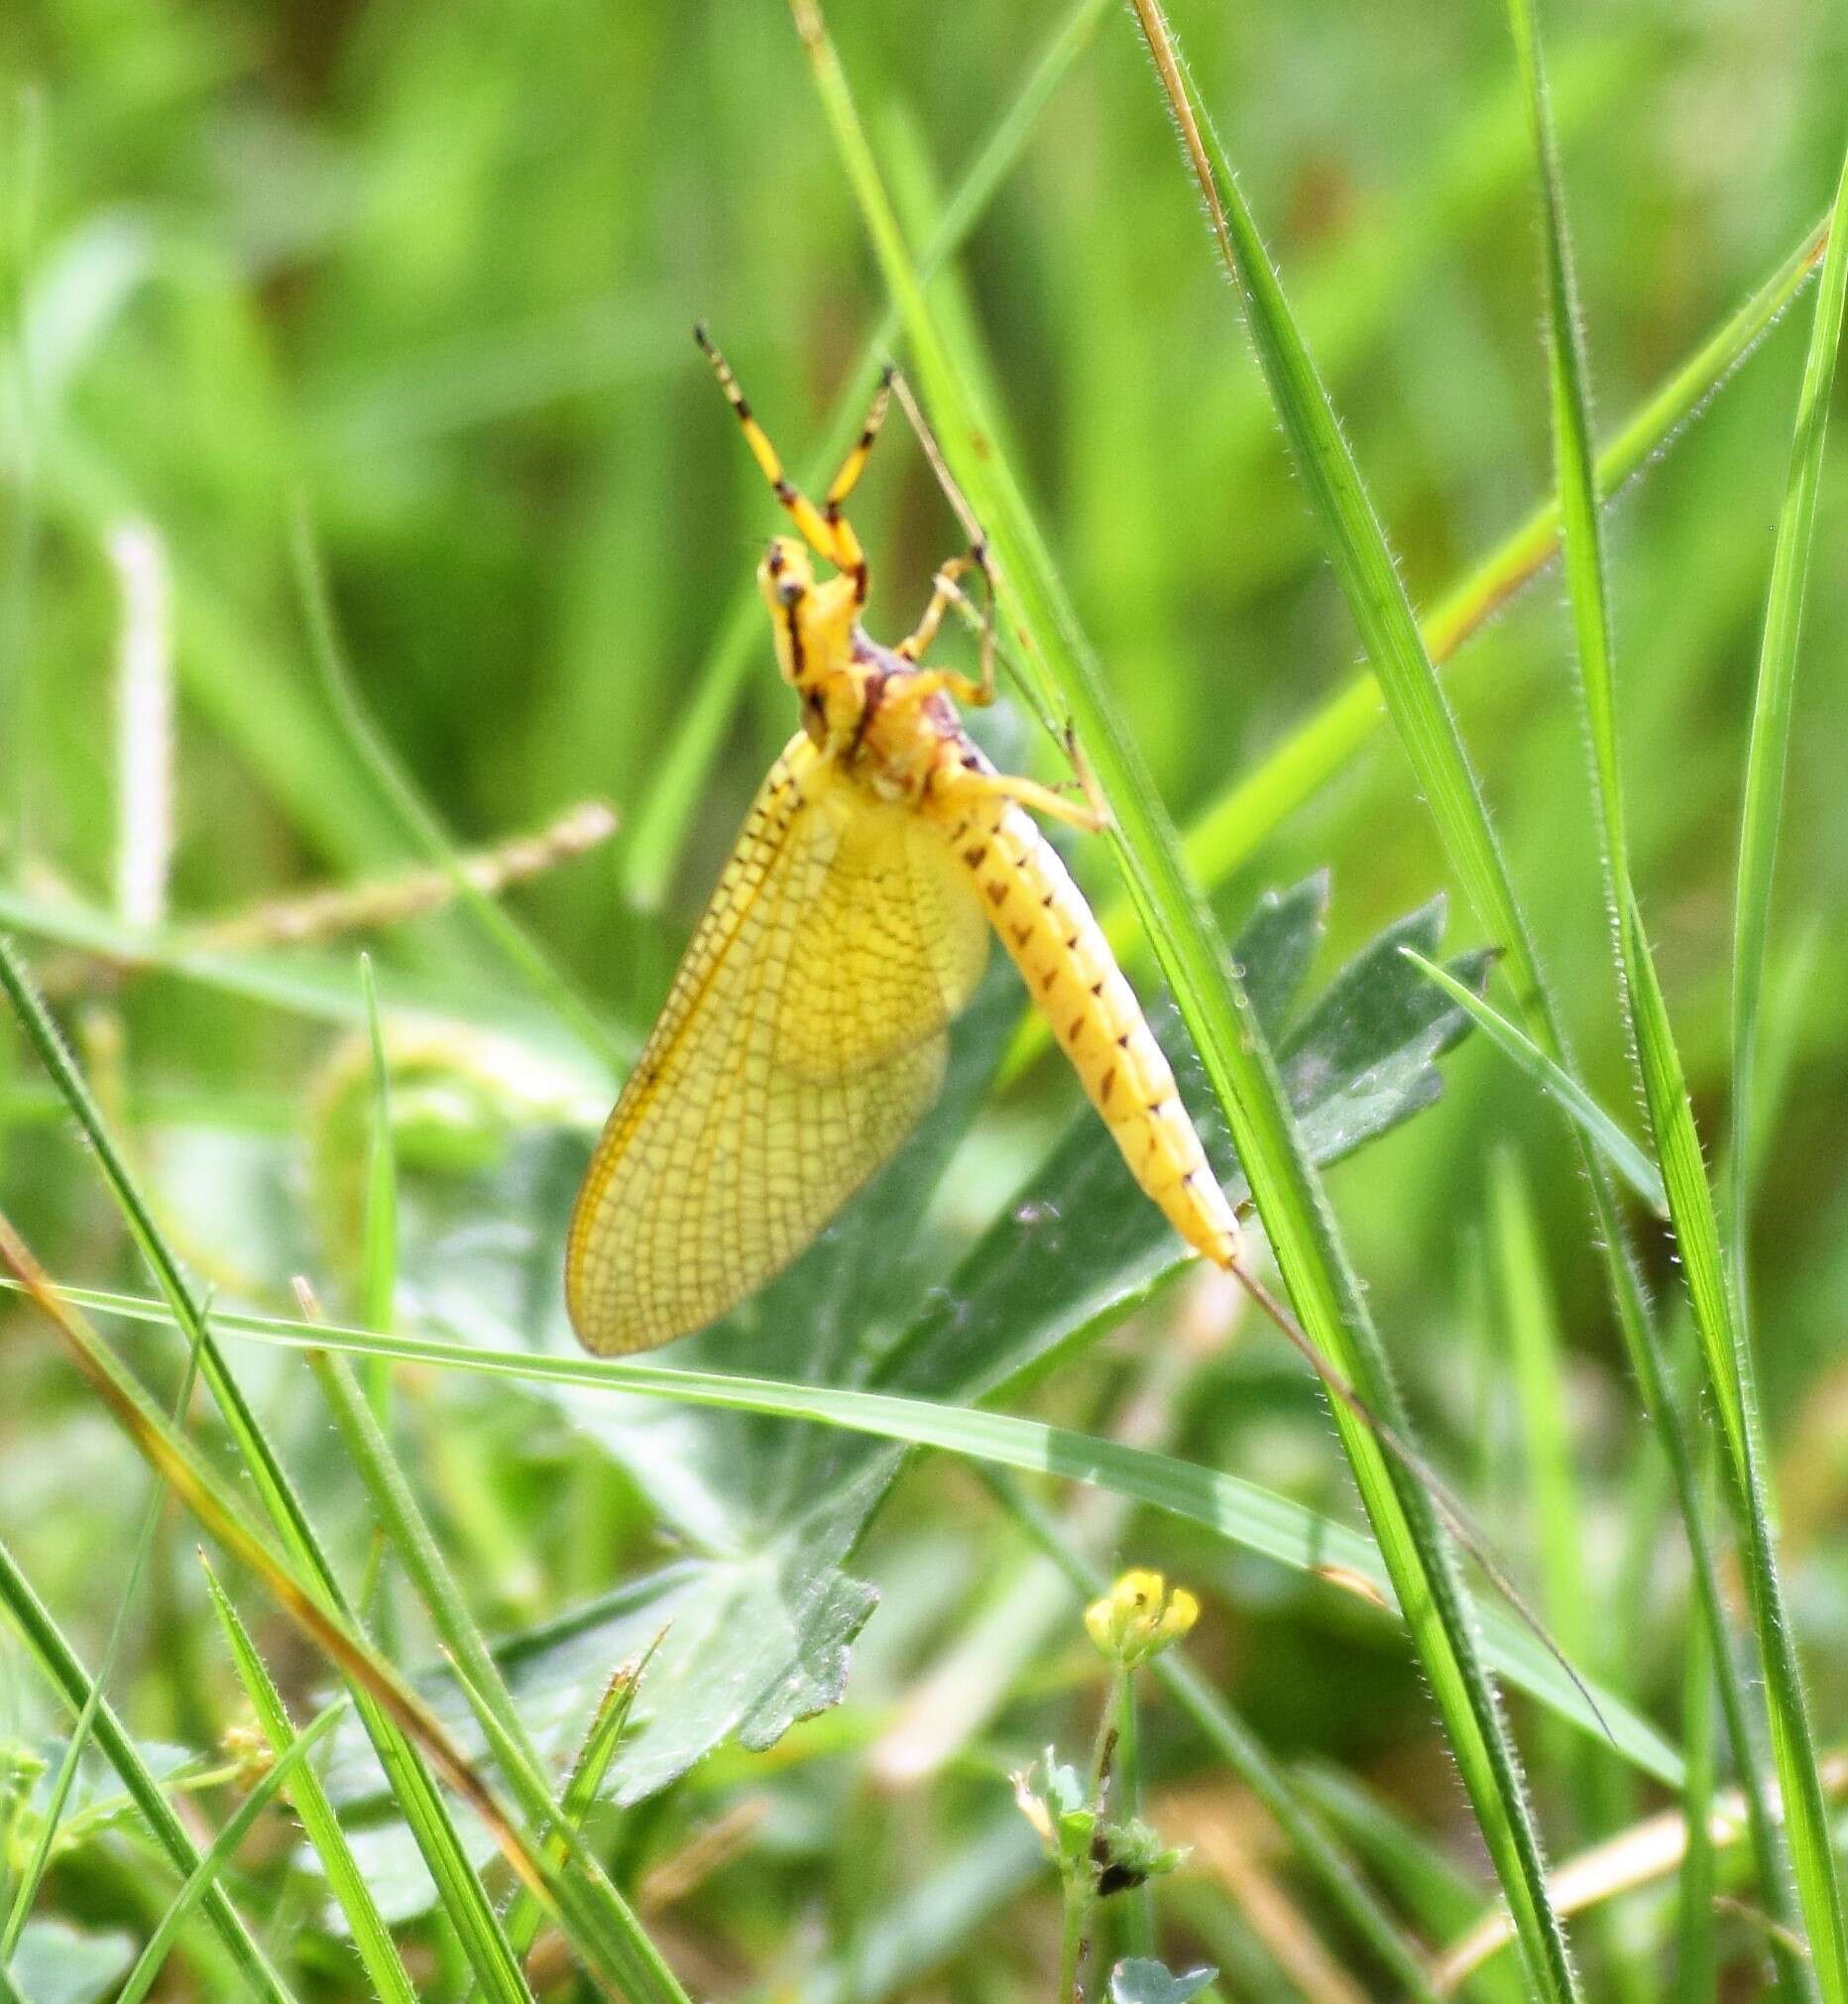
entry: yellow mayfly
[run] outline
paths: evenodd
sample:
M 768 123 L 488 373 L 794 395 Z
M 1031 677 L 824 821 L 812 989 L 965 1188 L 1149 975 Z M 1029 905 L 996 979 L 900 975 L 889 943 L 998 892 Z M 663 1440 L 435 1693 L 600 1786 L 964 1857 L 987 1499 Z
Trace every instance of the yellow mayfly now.
M 782 1269 L 896 1148 L 937 1095 L 945 1071 L 949 1022 L 973 995 L 986 960 L 989 928 L 1001 939 L 1139 1183 L 1189 1244 L 1220 1267 L 1236 1260 L 1237 1227 L 1143 1014 L 1082 893 L 1026 809 L 1095 832 L 1103 816 L 1026 777 L 998 772 L 966 735 L 954 705 L 993 699 L 992 621 L 984 622 L 980 679 L 921 662 L 966 574 L 988 568 L 982 544 L 942 566 L 920 625 L 893 648 L 874 643 L 861 627 L 869 569 L 843 507 L 864 468 L 885 412 L 890 374 L 819 508 L 793 486 L 727 364 L 701 328 L 697 334 L 763 475 L 799 533 L 773 537 L 757 570 L 781 672 L 801 700 L 801 726 L 768 773 L 676 974 L 661 1013 L 605 1127 L 571 1220 L 566 1268 L 568 1310 L 586 1348 L 607 1355 L 646 1350 L 708 1325 Z M 833 570 L 817 579 L 810 552 Z

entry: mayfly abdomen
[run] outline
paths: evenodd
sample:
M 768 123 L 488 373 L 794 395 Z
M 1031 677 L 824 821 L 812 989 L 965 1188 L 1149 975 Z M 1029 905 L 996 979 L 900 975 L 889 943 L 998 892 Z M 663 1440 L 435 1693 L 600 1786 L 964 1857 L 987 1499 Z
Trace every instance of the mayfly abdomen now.
M 959 843 L 964 862 L 973 871 L 993 929 L 1020 971 L 1034 1005 L 1041 1010 L 1137 1181 L 1191 1246 L 1221 1267 L 1234 1258 L 1239 1238 L 1235 1221 L 1214 1178 L 1165 1058 L 1083 894 L 1030 814 L 1012 800 L 991 798 L 973 804 Z

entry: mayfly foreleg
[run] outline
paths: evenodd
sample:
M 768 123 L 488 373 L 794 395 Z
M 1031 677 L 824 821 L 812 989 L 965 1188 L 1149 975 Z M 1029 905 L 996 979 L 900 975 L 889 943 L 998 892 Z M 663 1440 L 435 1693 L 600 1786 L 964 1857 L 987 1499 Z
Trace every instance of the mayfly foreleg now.
M 893 648 L 900 657 L 916 662 L 932 644 L 946 613 L 954 605 L 964 612 L 980 633 L 980 665 L 977 679 L 947 670 L 930 671 L 943 676 L 940 685 L 962 702 L 982 708 L 993 703 L 995 691 L 995 632 L 993 580 L 984 543 L 978 540 L 966 554 L 948 560 L 936 573 L 932 598 L 916 629 Z M 972 570 L 980 572 L 985 585 L 985 607 L 977 609 L 957 581 Z
M 860 544 L 846 521 L 826 516 L 788 477 L 779 454 L 753 413 L 725 357 L 701 323 L 695 327 L 695 338 L 709 362 L 743 431 L 749 448 L 774 495 L 806 542 L 837 568 L 856 575 L 860 597 L 864 598 L 866 566 Z M 858 446 L 843 469 L 845 475 L 859 452 Z

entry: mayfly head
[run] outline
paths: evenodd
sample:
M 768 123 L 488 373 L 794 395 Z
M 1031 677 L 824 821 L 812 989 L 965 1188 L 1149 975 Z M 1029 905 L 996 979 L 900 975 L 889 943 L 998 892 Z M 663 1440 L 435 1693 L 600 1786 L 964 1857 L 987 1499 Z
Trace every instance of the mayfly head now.
M 817 581 L 807 547 L 796 537 L 781 534 L 771 539 L 757 570 L 757 584 L 770 617 L 779 665 L 786 682 L 805 692 L 815 689 L 826 677 L 839 672 L 849 659 L 859 604 L 854 577 L 844 573 Z

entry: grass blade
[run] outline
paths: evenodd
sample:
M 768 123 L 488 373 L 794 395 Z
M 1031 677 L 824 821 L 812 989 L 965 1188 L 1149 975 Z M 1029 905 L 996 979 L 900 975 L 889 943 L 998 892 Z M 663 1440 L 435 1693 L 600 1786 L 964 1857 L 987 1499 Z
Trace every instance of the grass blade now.
M 1234 1542 L 1298 1570 L 1324 1575 L 1329 1567 L 1354 1574 L 1390 1601 L 1397 1590 L 1377 1551 L 1365 1538 L 1261 1487 L 1189 1462 L 999 1412 L 809 1383 L 690 1370 L 630 1360 L 543 1355 L 226 1311 L 220 1318 L 225 1331 L 293 1348 L 322 1349 L 527 1382 L 539 1381 L 804 1420 L 960 1455 L 980 1462 L 1084 1481 L 1206 1525 Z M 1603 1739 L 1597 1713 L 1529 1629 L 1492 1606 L 1478 1606 L 1474 1614 L 1495 1668 L 1563 1717 Z M 1586 1686 L 1619 1750 L 1642 1770 L 1678 1788 L 1682 1765 L 1672 1747 L 1617 1695 L 1593 1683 Z M 164 1322 L 170 1312 L 146 1299 L 71 1288 L 61 1298 L 134 1320 Z
M 484 1703 L 496 1709 L 500 1730 L 518 1743 L 529 1764 L 537 1766 L 536 1755 L 495 1660 L 384 1432 L 376 1403 L 364 1394 L 344 1354 L 328 1350 L 313 1350 L 308 1359 L 377 1515 L 388 1546 L 404 1569 L 451 1659 L 467 1670 Z M 373 1382 L 389 1381 L 390 1358 L 381 1356 L 368 1360 Z
M 1708 1381 L 1720 1419 L 1730 1485 L 1745 1551 L 1747 1582 L 1771 1723 L 1772 1747 L 1784 1800 L 1786 1827 L 1815 1974 L 1826 2004 L 1848 2001 L 1848 1943 L 1833 1838 L 1795 1644 L 1782 1584 L 1755 1388 L 1724 1263 L 1718 1220 L 1668 1012 L 1632 889 L 1624 884 L 1623 949 L 1647 1102 L 1665 1176 L 1675 1238 L 1693 1306 Z
M 1455 870 L 1506 955 L 1512 986 L 1533 1040 L 1569 1071 L 1569 1053 L 1480 794 L 1347 445 L 1296 328 L 1211 118 L 1193 116 L 1184 71 L 1170 50 L 1165 78 L 1178 117 L 1191 127 L 1188 147 L 1230 275 L 1244 298 L 1253 339 L 1289 440 L 1393 720 Z M 1610 1299 L 1642 1399 L 1670 1465 L 1703 1617 L 1711 1627 L 1729 1728 L 1740 1745 L 1750 1744 L 1745 1697 L 1728 1648 L 1724 1608 L 1687 1438 L 1663 1367 L 1657 1335 L 1630 1253 L 1612 1186 L 1600 1162 L 1581 1146 L 1597 1243 L 1604 1259 Z M 1764 1899 L 1775 1917 L 1788 1907 L 1775 1836 L 1756 1762 L 1743 1763 Z M 1584 508 L 1567 500 L 1559 478 L 1561 523 Z M 1135 0 L 1144 21 L 1156 12 L 1151 0 Z M 1537 1859 L 1528 1858 L 1529 1883 L 1540 1877 Z
M 162 1919 L 126 1978 L 114 2004 L 143 2004 L 194 1906 L 232 1860 L 240 1844 L 286 1782 L 296 1779 L 297 1770 L 305 1770 L 306 1757 L 336 1723 L 345 1707 L 342 1700 L 324 1709 L 308 1727 L 279 1748 L 275 1762 L 229 1818 Z M 399 1992 L 381 1991 L 382 1997 L 411 1997 L 406 1983 Z
M 53 1295 L 37 1262 L 4 1218 L 0 1218 L 0 1253 L 58 1327 L 79 1366 L 134 1444 L 212 1533 L 254 1568 L 278 1602 L 348 1677 L 369 1733 L 475 1967 L 499 2004 L 530 2004 L 528 1993 L 419 1745 L 485 1821 L 518 1873 L 537 1874 L 530 1851 L 434 1715 L 356 1633 L 352 1612 L 291 1481 L 223 1357 L 193 1292 L 10 942 L 0 935 L 0 980 L 31 1042 L 86 1134 L 138 1247 L 152 1268 L 178 1329 L 191 1345 L 246 1471 L 289 1558 L 285 1564 L 247 1523 L 239 1504 L 120 1368 L 104 1345 Z
M 1545 1007 L 1537 958 L 1525 918 L 1517 906 L 1481 794 L 1384 534 L 1323 384 L 1298 329 L 1222 146 L 1190 90 L 1159 8 L 1137 0 L 1136 10 L 1200 183 L 1223 262 L 1246 307 L 1246 324 L 1298 472 L 1391 718 L 1424 786 L 1446 851 L 1479 919 L 1506 955 L 1504 966 L 1524 1015 Z
M 383 1767 L 465 1945 L 496 1996 L 510 2004 L 531 2004 L 511 1953 L 495 1954 L 499 1932 L 492 1906 L 464 1853 L 452 1818 L 415 1746 L 424 1748 L 452 1786 L 478 1811 L 517 1870 L 535 1871 L 528 1849 L 433 1712 L 354 1631 L 344 1599 L 317 1547 L 311 1544 L 313 1588 L 306 1587 L 246 1521 L 236 1498 L 181 1436 L 176 1435 L 88 1326 L 58 1297 L 9 1221 L 0 1215 L 0 1260 L 10 1267 L 64 1338 L 73 1359 L 134 1445 L 213 1538 L 256 1572 L 277 1603 L 348 1680 Z
M 1628 1006 L 1654 1138 L 1724 1443 L 1730 1493 L 1746 1549 L 1748 1585 L 1790 1850 L 1816 1982 L 1828 2004 L 1848 2004 L 1848 1938 L 1820 1775 L 1776 1554 L 1752 1369 L 1724 1261 L 1716 1213 L 1670 1019 L 1640 914 L 1630 871 L 1617 733 L 1614 658 L 1587 409 L 1585 356 L 1542 56 L 1531 0 L 1510 0 L 1509 11 L 1518 63 L 1527 92 L 1540 184 L 1555 446 L 1579 677 L 1590 733 L 1597 812 L 1611 898 L 1620 986 Z
M 1625 1182 L 1662 1218 L 1669 1214 L 1662 1178 L 1653 1161 L 1582 1085 L 1490 1003 L 1410 946 L 1399 951 L 1465 1010 L 1490 1039 L 1554 1100 Z
M 1235 779 L 1198 814 L 1183 839 L 1185 860 L 1204 884 L 1215 886 L 1253 859 L 1265 840 L 1360 753 L 1376 735 L 1385 717 L 1379 677 L 1366 669 L 1286 738 L 1254 770 Z M 1831 235 L 1827 222 L 1808 233 L 1762 285 L 1634 411 L 1597 459 L 1598 487 L 1607 504 L 1622 485 L 1675 441 L 1781 315 L 1821 262 Z M 1433 664 L 1444 664 L 1559 554 L 1558 500 L 1544 502 L 1472 572 L 1442 597 L 1421 625 L 1426 649 Z M 1134 904 L 1121 894 L 1102 906 L 1099 917 L 1112 946 L 1122 955 L 1140 944 Z M 1020 1026 L 1002 1077 L 1012 1077 L 1051 1040 L 1039 1016 L 1030 1011 Z
M 1715 1716 L 1708 1637 L 1703 1627 L 1690 1628 L 1683 1680 L 1683 1725 L 1688 1773 L 1681 1800 L 1687 1843 L 1679 1877 L 1676 1924 L 1676 2004 L 1711 2004 L 1717 1994 L 1718 1964 L 1714 1909 L 1715 1859 L 1710 1821 L 1715 1783 Z
M 672 1997 L 686 2004 L 684 1993 L 633 1911 L 579 1835 L 576 1820 L 560 1811 L 541 1773 L 520 1745 L 520 1737 L 509 1731 L 493 1702 L 485 1697 L 459 1665 L 451 1667 L 488 1740 L 501 1771 L 535 1828 L 546 1828 L 550 1841 L 543 1854 L 548 1881 L 572 1940 L 601 1945 L 600 1964 L 618 1983 L 625 1998 Z
M 362 1319 L 368 1327 L 391 1328 L 395 1319 L 399 1231 L 396 1157 L 392 1125 L 390 1077 L 371 957 L 362 952 L 359 964 L 370 1048 L 373 1092 L 368 1135 L 362 1228 L 359 1299 Z M 378 1365 L 367 1387 L 376 1413 L 383 1424 L 389 1412 L 391 1387 L 389 1366 Z
M 1750 1344 L 1748 1245 L 1751 1174 L 1756 1152 L 1754 1090 L 1773 884 L 1806 584 L 1827 423 L 1829 392 L 1836 366 L 1848 281 L 1848 164 L 1845 160 L 1835 199 L 1797 409 L 1790 471 L 1781 508 L 1759 662 L 1745 780 L 1735 910 L 1732 1015 L 1733 1275 Z
M 616 1754 L 653 1647 L 637 1660 L 621 1666 L 611 1678 L 590 1724 L 560 1800 L 559 1815 L 570 1832 L 576 1832 L 595 1803 Z M 518 1954 L 524 1958 L 531 1948 L 544 1916 L 542 1908 L 526 1887 L 521 1887 L 507 1915 L 507 1931 Z M 554 1830 L 545 1837 L 546 1854 L 562 1865 L 568 1853 L 567 1837 Z
M 347 1920 L 355 1949 L 382 2004 L 414 2004 L 414 1993 L 395 1945 L 317 1773 L 304 1765 L 289 1790 L 289 1799 L 322 1864 L 329 1891 Z M 301 1744 L 305 1734 L 296 1736 L 279 1692 L 212 1566 L 204 1564 L 207 1587 L 238 1673 L 263 1733 L 280 1761 L 286 1750 Z M 316 1728 L 340 1708 L 331 1706 L 315 1722 Z
M 53 1851 L 62 1813 L 94 1723 L 95 1713 L 118 1660 L 140 1582 L 151 1555 L 167 1501 L 165 1487 L 157 1480 L 141 1529 L 96 1676 L 67 1743 L 45 1810 L 39 1840 L 20 1878 L 12 1908 L 0 1933 L 0 1968 L 10 1964 Z M 196 1379 L 197 1350 L 190 1353 L 179 1390 L 174 1399 L 174 1426 L 182 1426 Z
M 1272 398 L 1351 610 L 1456 868 L 1479 912 L 1507 948 L 1510 979 L 1526 1010 L 1544 1006 L 1537 962 L 1466 760 L 1370 503 L 1216 137 L 1193 97 L 1157 0 L 1135 0 L 1135 13 L 1200 185 L 1228 272 L 1238 286 Z M 1344 1439 L 1386 1555 L 1433 1595 L 1433 1631 L 1421 1652 L 1443 1708 L 1450 1745 L 1516 1924 L 1530 1982 L 1547 1998 L 1578 1995 L 1567 1947 L 1548 1892 L 1545 1865 L 1520 1771 L 1490 1686 L 1460 1621 L 1456 1585 L 1427 1497 L 1343 1426 Z M 1261 1054 L 1229 1050 L 1257 1119 L 1233 1133 L 1257 1194 L 1268 1181 L 1285 1202 L 1260 1210 L 1305 1327 L 1340 1368 L 1349 1371 L 1395 1429 L 1405 1419 L 1353 1276 L 1345 1264 L 1314 1175 L 1291 1143 L 1288 1117 Z M 1396 1499 L 1392 1534 L 1384 1528 L 1380 1491 L 1389 1487 Z
M 94 1708 L 93 1734 L 161 1848 L 184 1881 L 197 1869 L 202 1855 L 107 1699 L 99 1699 Z M 32 1589 L 4 1542 L 0 1542 L 0 1603 L 45 1676 L 73 1714 L 80 1715 L 88 1705 L 94 1685 L 50 1612 Z M 255 1996 L 274 2004 L 292 2004 L 292 1997 L 220 1884 L 214 1880 L 201 1896 L 205 1915 Z

